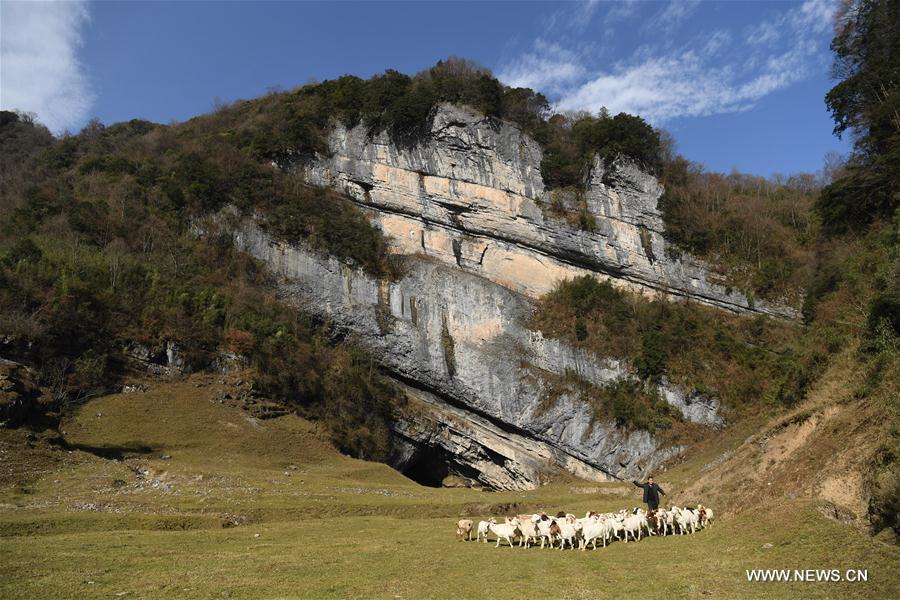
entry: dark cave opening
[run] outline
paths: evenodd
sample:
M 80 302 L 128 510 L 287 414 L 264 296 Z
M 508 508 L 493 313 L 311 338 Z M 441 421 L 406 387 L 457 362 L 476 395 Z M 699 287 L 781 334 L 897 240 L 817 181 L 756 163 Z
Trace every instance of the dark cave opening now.
M 430 487 L 442 487 L 443 481 L 450 473 L 448 457 L 445 452 L 438 448 L 432 447 L 419 447 L 404 467 L 401 472 L 407 477 L 422 485 Z

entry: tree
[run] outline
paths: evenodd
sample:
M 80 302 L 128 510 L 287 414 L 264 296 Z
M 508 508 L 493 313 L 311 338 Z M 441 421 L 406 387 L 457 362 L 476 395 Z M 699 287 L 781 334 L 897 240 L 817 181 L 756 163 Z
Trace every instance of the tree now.
M 891 216 L 900 201 L 900 0 L 845 0 L 837 16 L 837 31 L 831 47 L 835 55 L 832 75 L 841 81 L 826 95 L 826 103 L 836 123 L 834 131 L 838 137 L 849 131 L 854 137 L 854 151 L 844 177 L 832 183 L 824 189 L 817 206 L 827 231 L 835 233 L 864 226 L 876 218 Z

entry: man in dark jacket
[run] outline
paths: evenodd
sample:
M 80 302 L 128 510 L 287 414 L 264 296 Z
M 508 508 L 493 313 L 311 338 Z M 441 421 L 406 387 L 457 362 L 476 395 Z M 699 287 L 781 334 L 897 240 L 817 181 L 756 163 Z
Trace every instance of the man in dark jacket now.
M 655 511 L 658 509 L 659 503 L 659 494 L 666 495 L 664 491 L 655 483 L 653 477 L 649 477 L 647 483 L 642 484 L 637 481 L 633 481 L 634 485 L 643 489 L 643 502 L 647 504 L 650 510 Z

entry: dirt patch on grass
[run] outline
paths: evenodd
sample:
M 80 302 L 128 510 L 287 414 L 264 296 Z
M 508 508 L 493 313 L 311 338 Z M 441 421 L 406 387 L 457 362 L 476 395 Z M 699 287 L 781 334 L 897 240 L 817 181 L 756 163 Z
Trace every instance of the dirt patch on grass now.
M 126 530 L 153 531 L 182 531 L 202 529 L 217 529 L 225 527 L 225 518 L 208 515 L 157 515 L 139 514 L 79 513 L 51 513 L 46 515 L 25 515 L 19 518 L 0 520 L 0 537 L 23 537 L 91 532 L 119 531 Z
M 805 446 L 810 436 L 816 429 L 821 419 L 817 413 L 790 423 L 776 432 L 763 438 L 761 445 L 763 449 L 759 459 L 763 468 L 756 473 L 757 480 L 763 479 L 769 471 L 777 469 L 787 460 L 796 455 L 799 450 Z
M 844 476 L 833 477 L 825 480 L 822 484 L 820 492 L 821 497 L 836 504 L 846 506 L 853 506 L 858 504 L 863 495 L 862 475 L 858 473 L 849 473 Z

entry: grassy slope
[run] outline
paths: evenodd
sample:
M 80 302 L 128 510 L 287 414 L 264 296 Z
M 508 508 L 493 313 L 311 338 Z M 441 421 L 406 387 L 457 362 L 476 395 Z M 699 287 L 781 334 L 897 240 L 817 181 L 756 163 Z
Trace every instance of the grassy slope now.
M 794 596 L 897 597 L 900 592 L 900 551 L 861 534 L 857 529 L 822 517 L 808 498 L 771 500 L 719 521 L 715 527 L 692 536 L 651 540 L 589 552 L 494 549 L 492 545 L 455 542 L 452 525 L 461 513 L 476 516 L 535 510 L 608 510 L 637 504 L 640 496 L 634 487 L 560 481 L 533 492 L 489 493 L 466 489 L 421 488 L 384 465 L 351 459 L 336 453 L 310 423 L 293 416 L 257 422 L 242 410 L 216 400 L 226 388 L 209 376 L 176 383 L 148 382 L 148 391 L 95 399 L 62 425 L 68 444 L 123 452 L 125 461 L 106 460 L 83 451 L 50 449 L 38 439 L 28 443 L 23 431 L 0 430 L 0 592 L 2 597 L 130 597 L 173 595 L 189 597 L 474 597 L 489 594 L 512 599 L 535 593 L 553 597 Z M 746 583 L 745 568 L 869 568 L 868 584 Z M 662 483 L 676 493 L 688 486 L 704 456 L 671 471 Z M 718 451 L 735 442 L 729 434 Z M 233 521 L 243 521 L 238 527 L 222 527 Z

